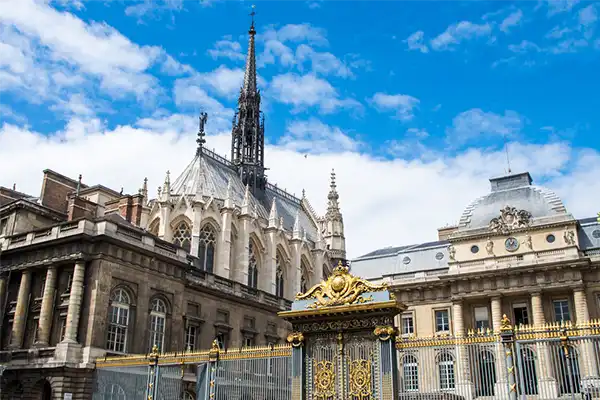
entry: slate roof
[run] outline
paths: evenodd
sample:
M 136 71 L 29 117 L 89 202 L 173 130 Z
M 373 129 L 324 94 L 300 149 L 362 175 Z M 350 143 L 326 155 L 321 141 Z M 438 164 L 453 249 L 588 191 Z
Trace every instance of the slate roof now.
M 228 183 L 231 179 L 232 187 L 232 196 L 235 205 L 241 206 L 245 192 L 245 187 L 230 161 L 204 148 L 200 155 L 196 155 L 193 159 L 171 185 L 171 196 L 187 195 L 194 196 L 198 190 L 205 196 L 212 197 L 222 200 L 226 199 Z M 257 214 L 264 219 L 268 219 L 272 202 L 275 197 L 279 217 L 283 217 L 283 225 L 286 230 L 292 230 L 295 222 L 296 213 L 298 213 L 300 226 L 309 240 L 316 241 L 318 236 L 316 227 L 308 213 L 301 205 L 302 200 L 278 188 L 274 185 L 267 184 L 265 199 L 261 201 L 250 194 L 250 202 L 252 207 L 256 207 Z

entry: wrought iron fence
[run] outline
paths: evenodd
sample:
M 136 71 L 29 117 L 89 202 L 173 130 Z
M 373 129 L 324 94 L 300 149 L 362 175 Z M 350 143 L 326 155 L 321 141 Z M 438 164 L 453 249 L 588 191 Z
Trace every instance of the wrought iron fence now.
M 97 360 L 93 400 L 122 400 L 141 399 L 172 400 L 183 399 L 210 400 L 291 400 L 291 346 L 285 345 L 262 347 L 251 347 L 226 351 L 219 349 L 215 343 L 210 351 L 160 354 L 156 351 L 151 354 L 108 358 Z
M 411 337 L 397 337 L 396 344 L 398 356 L 400 391 L 400 400 L 436 400 L 447 399 L 466 400 L 479 399 L 494 400 L 517 399 L 521 400 L 538 399 L 578 399 L 583 400 L 600 399 L 600 321 L 591 321 L 574 326 L 570 322 L 547 324 L 540 327 L 512 327 L 508 320 L 504 318 L 502 328 L 496 332 L 488 330 L 469 333 L 465 336 L 439 335 L 425 338 Z

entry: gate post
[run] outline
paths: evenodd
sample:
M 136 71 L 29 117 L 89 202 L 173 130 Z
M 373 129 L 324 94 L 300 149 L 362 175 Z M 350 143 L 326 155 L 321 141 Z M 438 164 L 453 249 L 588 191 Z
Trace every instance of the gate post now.
M 156 386 L 158 382 L 158 359 L 159 357 L 158 348 L 155 344 L 152 348 L 152 351 L 149 356 L 148 382 L 147 386 L 146 395 L 147 400 L 151 400 L 155 399 L 156 390 Z
M 304 366 L 304 335 L 300 332 L 292 332 L 287 337 L 287 342 L 292 345 L 292 377 L 291 400 L 303 400 L 304 398 L 305 373 Z
M 217 339 L 214 339 L 212 345 L 211 349 L 209 352 L 209 361 L 207 377 L 208 383 L 206 387 L 207 400 L 214 400 L 216 396 L 216 387 L 217 371 L 217 367 L 219 359 L 220 349 Z
M 501 323 L 500 334 L 505 356 L 507 371 L 508 392 L 509 400 L 517 400 L 517 387 L 515 373 L 515 365 L 513 353 L 514 347 L 514 332 L 508 317 L 504 313 Z
M 382 400 L 391 400 L 396 398 L 398 393 L 397 370 L 397 362 L 396 351 L 394 343 L 397 332 L 396 328 L 392 326 L 379 326 L 375 328 L 374 333 L 379 338 L 380 354 L 380 362 L 379 366 L 380 370 L 380 382 L 379 382 L 381 397 Z

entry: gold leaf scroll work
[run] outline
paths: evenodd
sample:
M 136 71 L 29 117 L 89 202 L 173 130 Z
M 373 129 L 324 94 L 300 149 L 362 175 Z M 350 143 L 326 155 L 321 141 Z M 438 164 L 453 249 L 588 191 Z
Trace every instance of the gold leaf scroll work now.
M 335 395 L 335 381 L 334 366 L 331 361 L 322 361 L 318 362 L 315 360 L 314 389 L 314 393 L 313 398 L 316 400 L 333 400 Z
M 373 296 L 361 297 L 364 293 L 382 291 L 386 290 L 386 285 L 376 285 L 350 274 L 347 267 L 343 266 L 340 262 L 328 279 L 314 286 L 305 293 L 300 293 L 296 296 L 296 300 L 301 300 L 316 299 L 314 303 L 307 306 L 307 308 L 316 308 L 365 303 L 373 300 Z
M 372 400 L 372 389 L 371 366 L 370 360 L 358 359 L 351 362 L 349 366 L 349 395 L 351 400 Z

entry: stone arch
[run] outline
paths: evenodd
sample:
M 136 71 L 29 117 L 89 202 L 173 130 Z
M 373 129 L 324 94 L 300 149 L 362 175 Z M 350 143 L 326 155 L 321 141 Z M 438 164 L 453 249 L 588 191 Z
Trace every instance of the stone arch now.
M 156 217 L 149 223 L 147 231 L 150 233 L 156 236 L 158 236 L 159 229 L 160 223 L 160 217 Z
M 129 304 L 133 306 L 137 305 L 135 292 L 129 285 L 125 283 L 118 283 L 111 288 L 110 293 L 111 298 L 113 296 L 112 295 L 116 290 L 121 289 L 125 291 L 129 297 L 130 302 Z M 109 296 L 109 304 L 110 306 L 111 299 Z
M 219 222 L 212 216 L 208 216 L 203 218 L 200 225 L 200 229 L 202 229 L 205 225 L 210 224 L 211 226 L 217 233 L 221 232 L 221 226 Z
M 217 244 L 219 240 L 219 231 L 211 221 L 205 221 L 202 225 L 199 231 L 197 254 L 200 266 L 203 270 L 208 272 L 213 273 L 215 269 L 215 261 L 217 258 Z
M 28 396 L 34 400 L 52 400 L 53 393 L 53 389 L 51 384 L 48 379 L 40 379 L 33 385 Z
M 170 228 L 175 229 L 177 225 L 181 222 L 186 222 L 190 228 L 190 230 L 192 226 L 192 222 L 190 218 L 183 213 L 180 213 L 173 217 L 170 222 Z
M 262 252 L 258 244 L 257 238 L 255 234 L 251 234 L 248 241 L 248 256 L 247 275 L 248 277 L 247 284 L 249 287 L 257 289 L 259 280 L 259 275 L 261 271 L 262 261 L 261 252 Z
M 161 300 L 164 302 L 166 309 L 166 313 L 167 315 L 171 314 L 172 310 L 172 305 L 168 298 L 164 294 L 160 293 L 155 293 L 150 297 L 149 304 L 149 310 L 153 309 L 152 308 L 152 304 L 156 298 L 157 299 Z
M 250 239 L 253 239 L 256 243 L 258 250 L 262 253 L 266 251 L 266 244 L 260 232 L 252 231 L 249 235 Z
M 192 225 L 191 221 L 186 215 L 180 214 L 171 221 L 170 225 L 173 233 L 172 238 L 173 243 L 181 247 L 190 253 L 191 248 L 192 236 Z
M 275 296 L 285 298 L 288 294 L 286 288 L 286 284 L 285 283 L 290 275 L 291 264 L 289 259 L 284 256 L 284 250 L 282 246 L 278 245 L 276 248 L 276 280 L 275 284 L 276 288 Z

